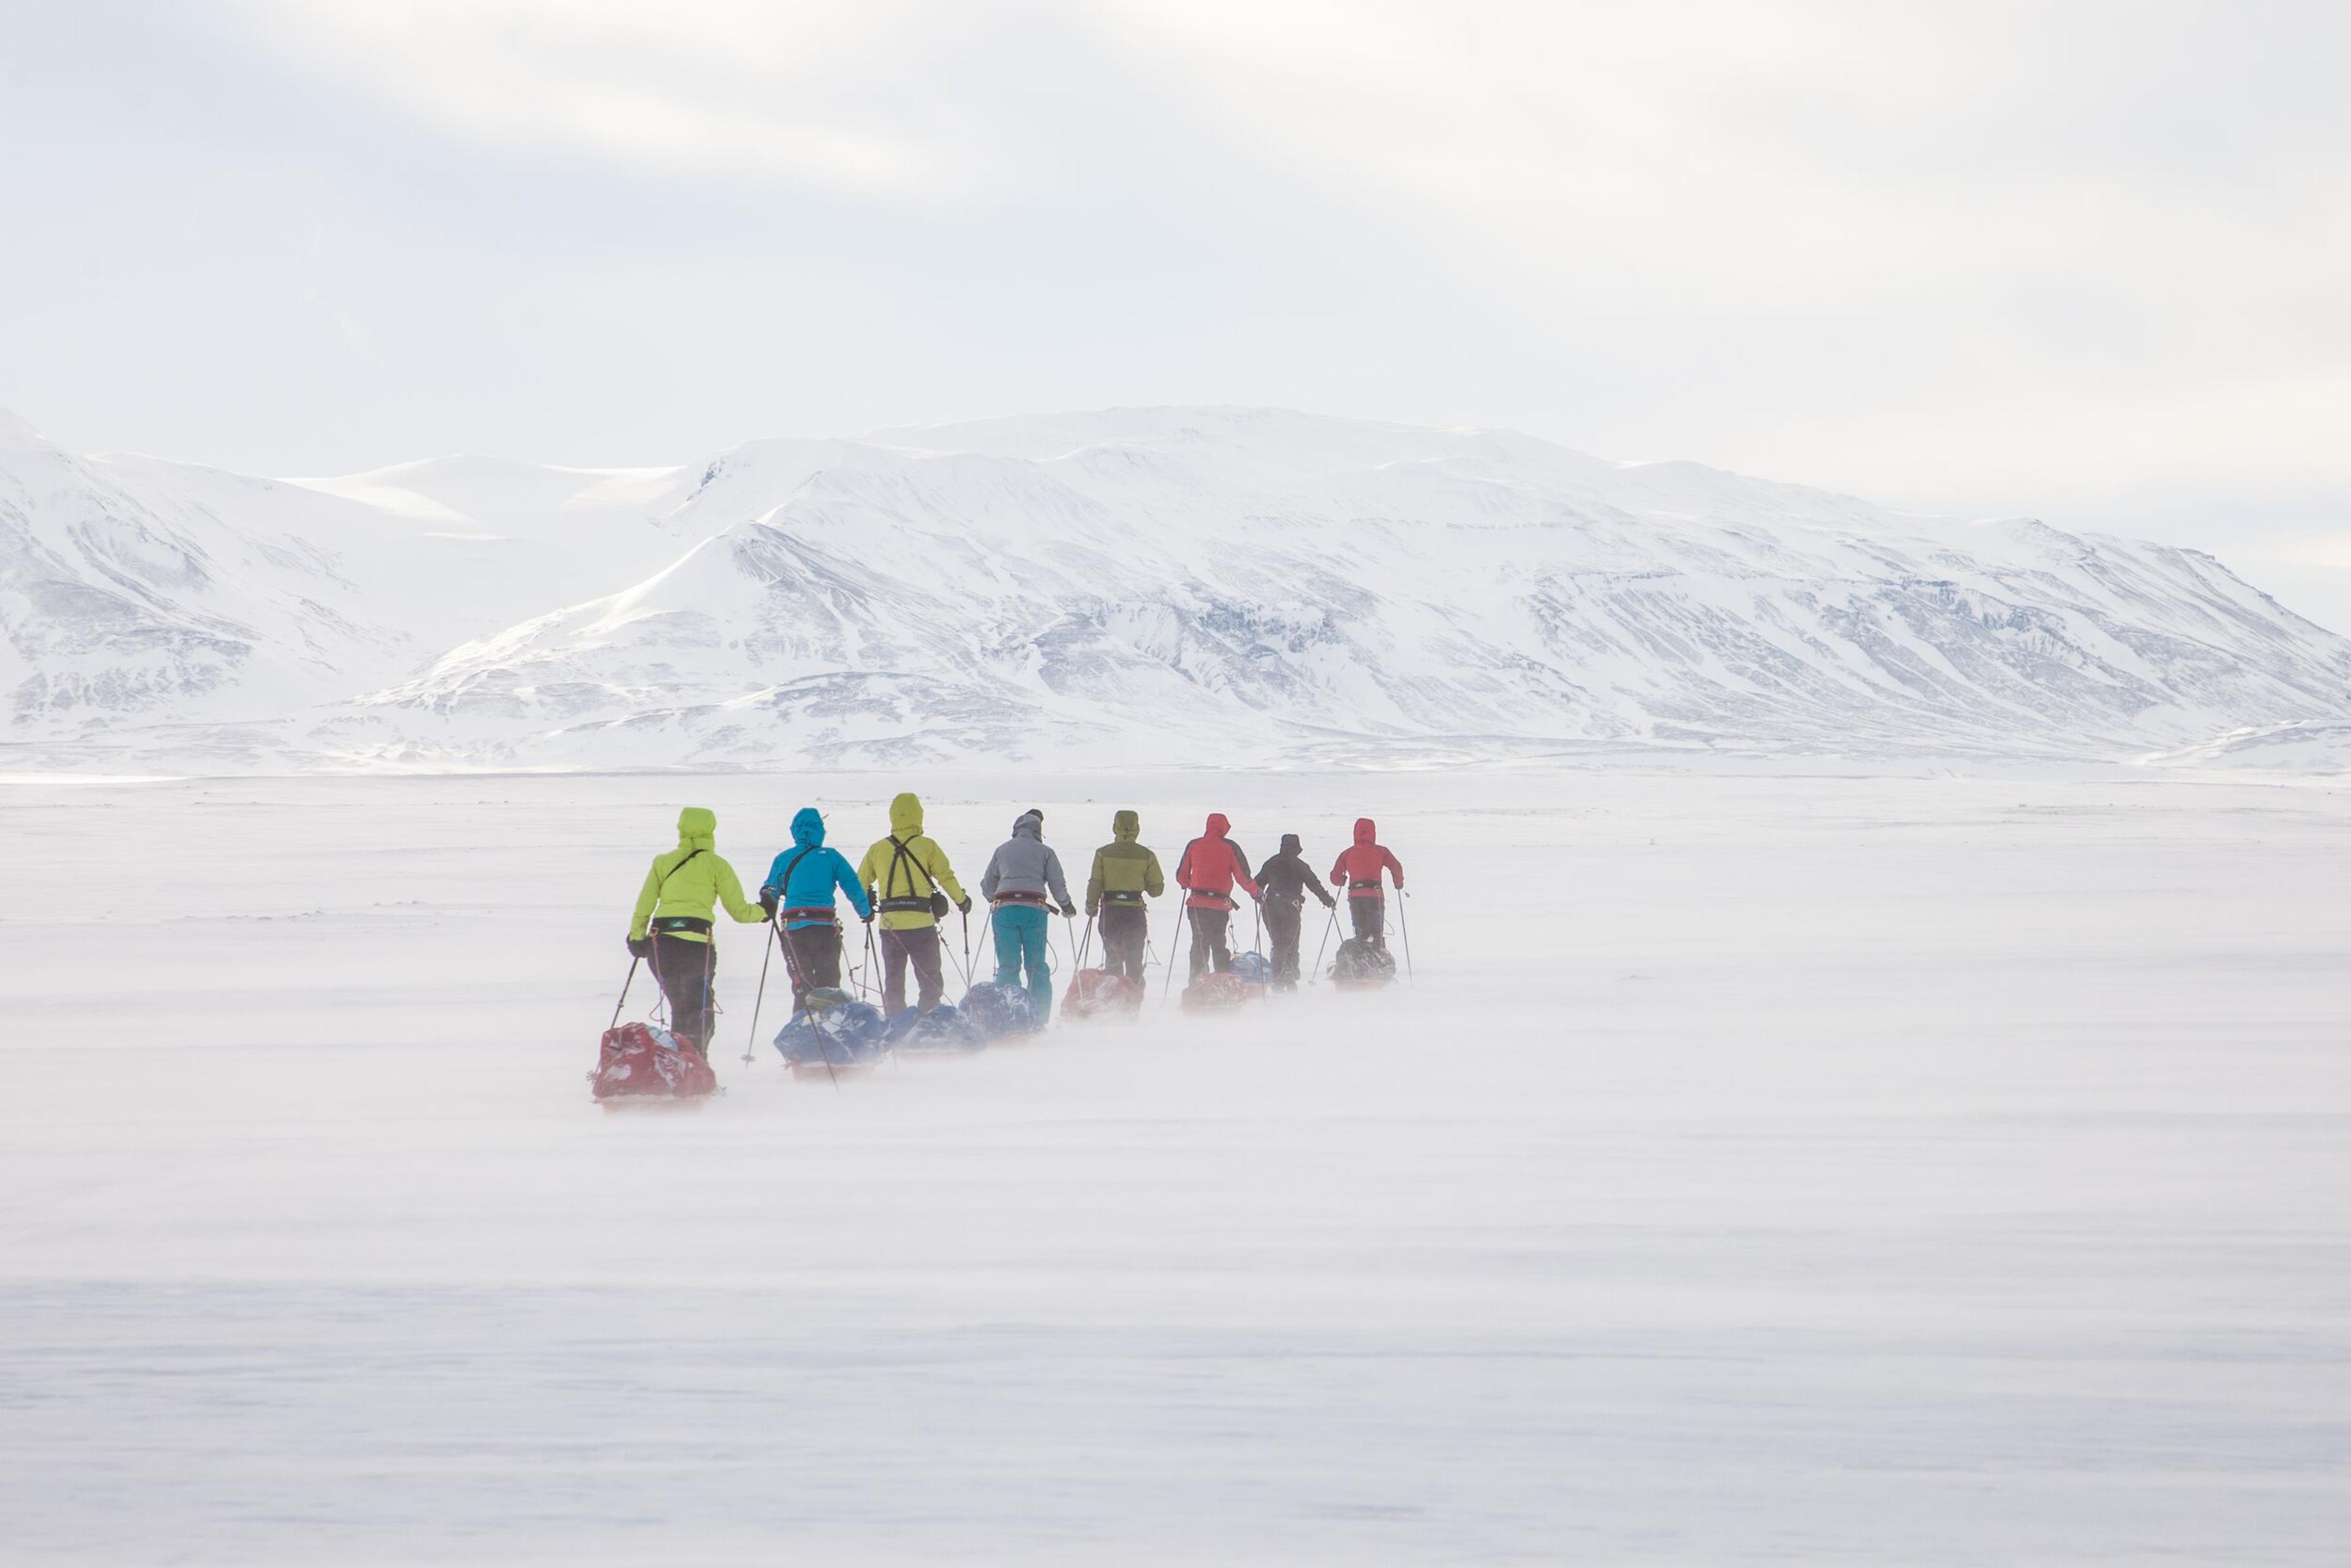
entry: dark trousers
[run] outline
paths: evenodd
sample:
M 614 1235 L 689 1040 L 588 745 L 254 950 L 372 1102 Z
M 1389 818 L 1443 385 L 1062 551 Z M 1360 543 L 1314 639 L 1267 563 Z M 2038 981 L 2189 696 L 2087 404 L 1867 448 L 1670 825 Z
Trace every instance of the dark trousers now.
M 939 1006 L 944 989 L 939 931 L 935 925 L 899 929 L 883 928 L 880 939 L 884 972 L 883 993 L 884 1014 L 893 1017 L 906 1009 L 905 980 L 909 965 L 915 973 L 919 1009 L 926 1012 Z
M 670 1029 L 706 1057 L 711 1021 L 711 980 L 716 951 L 713 941 L 697 941 L 669 934 L 655 935 L 652 962 L 655 976 L 669 1007 Z
M 1349 902 L 1355 936 L 1384 951 L 1384 896 L 1374 894 L 1367 895 L 1351 895 Z
M 1219 908 L 1195 907 L 1186 910 L 1193 935 L 1189 956 L 1189 976 L 1196 980 L 1211 964 L 1216 972 L 1222 973 L 1229 969 L 1231 958 L 1228 936 L 1231 911 Z
M 792 982 L 795 1011 L 805 1009 L 809 992 L 820 988 L 838 988 L 841 983 L 841 936 L 836 925 L 801 926 L 786 930 L 784 935 Z
M 1098 921 L 1108 973 L 1142 982 L 1147 946 L 1147 914 L 1142 906 L 1104 903 L 1100 911 Z
M 1275 986 L 1293 989 L 1299 982 L 1302 901 L 1270 895 L 1261 904 L 1265 926 L 1270 937 Z

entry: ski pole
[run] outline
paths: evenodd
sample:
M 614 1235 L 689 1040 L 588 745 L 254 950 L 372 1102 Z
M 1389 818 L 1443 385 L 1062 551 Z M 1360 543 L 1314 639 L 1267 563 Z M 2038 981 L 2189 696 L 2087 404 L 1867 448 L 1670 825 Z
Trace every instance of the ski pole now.
M 1328 919 L 1325 931 L 1318 946 L 1318 956 L 1316 960 L 1314 979 L 1317 984 L 1322 977 L 1322 958 L 1328 948 L 1330 937 L 1337 929 L 1336 914 L 1336 903 L 1334 899 L 1327 905 Z
M 869 990 L 879 998 L 879 982 L 877 977 L 879 966 L 873 925 L 870 920 L 865 923 L 864 936 L 866 957 L 866 972 Z
M 938 934 L 937 946 L 946 960 L 956 964 L 958 976 L 967 992 L 971 987 L 970 968 L 967 958 L 958 956 L 956 949 L 946 947 L 942 932 Z M 968 948 L 968 918 L 967 913 L 964 917 L 966 949 L 967 955 Z
M 632 954 L 629 972 L 608 1030 L 616 1027 L 641 961 Z
M 767 925 L 770 935 L 770 942 L 763 945 L 763 957 L 758 990 L 755 994 L 755 1005 L 750 1029 L 742 1060 L 747 1066 L 754 1063 L 753 1049 L 756 1042 L 758 1019 L 764 1002 L 764 988 L 774 950 L 777 933 L 772 917 Z
M 1398 919 L 1406 957 L 1408 981 L 1414 978 L 1407 918 L 1405 911 L 1409 894 L 1399 887 Z
M 1172 989 L 1175 956 L 1185 926 L 1189 924 L 1189 913 L 1187 909 L 1176 924 L 1171 933 L 1170 951 L 1166 962 L 1166 977 L 1163 984 L 1163 999 Z

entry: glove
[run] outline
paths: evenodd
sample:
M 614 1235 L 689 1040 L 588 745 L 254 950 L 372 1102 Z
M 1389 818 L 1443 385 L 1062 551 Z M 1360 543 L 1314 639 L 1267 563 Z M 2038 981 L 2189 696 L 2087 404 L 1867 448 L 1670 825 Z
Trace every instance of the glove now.
M 860 915 L 863 924 L 869 926 L 872 925 L 875 916 L 870 910 Z
M 1061 907 L 1061 913 L 1067 918 L 1073 918 L 1077 913 L 1074 904 L 1065 903 Z
M 967 916 L 972 907 L 972 900 L 967 894 L 958 901 L 956 907 L 959 913 Z
M 758 904 L 766 918 L 770 922 L 775 919 L 778 906 L 778 894 L 763 890 L 758 899 Z
M 633 937 L 627 939 L 627 948 L 632 958 L 643 960 L 651 959 L 653 952 L 653 943 L 651 937 Z

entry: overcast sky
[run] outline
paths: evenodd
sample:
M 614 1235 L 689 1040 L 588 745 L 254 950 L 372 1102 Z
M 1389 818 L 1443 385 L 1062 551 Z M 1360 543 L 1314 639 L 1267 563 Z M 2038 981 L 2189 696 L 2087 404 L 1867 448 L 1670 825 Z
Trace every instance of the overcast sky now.
M 1480 4 L 1474 0 L 1107 0 L 963 5 L 779 0 L 225 0 L 192 5 L 0 0 L 0 401 L 78 450 L 130 448 L 270 473 L 341 471 L 456 449 L 589 464 L 688 461 L 742 438 L 1107 404 L 1236 402 L 1428 423 L 1507 425 L 1616 458 L 1684 456 L 1914 505 L 2019 512 L 2284 558 L 2351 559 L 2351 4 Z

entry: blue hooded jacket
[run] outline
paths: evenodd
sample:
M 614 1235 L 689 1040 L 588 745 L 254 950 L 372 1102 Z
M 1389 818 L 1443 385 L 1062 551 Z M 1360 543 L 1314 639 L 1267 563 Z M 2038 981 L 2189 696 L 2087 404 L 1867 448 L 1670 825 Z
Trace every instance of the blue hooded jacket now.
M 836 851 L 824 847 L 825 827 L 820 814 L 813 808 L 802 808 L 791 821 L 794 847 L 777 855 L 761 891 L 762 897 L 775 896 L 782 908 L 833 908 L 836 889 L 846 894 L 862 920 L 872 918 L 871 904 L 849 862 Z M 788 930 L 822 924 L 820 920 L 787 921 Z

